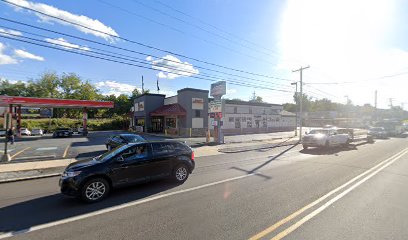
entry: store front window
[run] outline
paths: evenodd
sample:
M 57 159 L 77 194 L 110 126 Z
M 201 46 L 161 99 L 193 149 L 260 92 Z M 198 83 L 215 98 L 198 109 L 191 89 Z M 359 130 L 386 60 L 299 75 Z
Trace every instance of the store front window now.
M 177 122 L 177 118 L 166 118 L 166 127 L 169 128 L 175 128 L 177 127 L 176 120 Z

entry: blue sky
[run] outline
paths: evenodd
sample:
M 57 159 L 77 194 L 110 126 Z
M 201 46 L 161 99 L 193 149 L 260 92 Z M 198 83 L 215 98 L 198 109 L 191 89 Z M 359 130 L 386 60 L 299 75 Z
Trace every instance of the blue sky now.
M 134 0 L 113 1 L 105 0 L 73 1 L 40 1 L 8 0 L 14 3 L 31 7 L 74 21 L 80 22 L 118 36 L 191 57 L 244 71 L 286 79 L 299 79 L 298 73 L 290 71 L 302 65 L 312 66 L 304 74 L 305 92 L 316 98 L 326 97 L 338 102 L 345 102 L 345 94 L 356 104 L 373 103 L 374 90 L 379 90 L 379 107 L 387 107 L 390 98 L 394 98 L 395 105 L 407 102 L 405 79 L 407 75 L 402 74 L 391 78 L 378 78 L 384 76 L 401 73 L 408 70 L 407 31 L 406 1 L 401 0 L 353 1 L 294 0 L 280 1 L 274 0 L 246 1 L 218 0 L 196 1 L 178 0 L 174 1 Z M 36 77 L 43 71 L 74 72 L 98 86 L 105 93 L 127 93 L 134 87 L 141 88 L 141 75 L 145 80 L 145 87 L 156 93 L 156 78 L 160 77 L 161 93 L 172 95 L 179 89 L 186 87 L 208 89 L 212 82 L 173 74 L 160 73 L 160 68 L 153 71 L 104 61 L 0 38 L 0 76 L 13 80 L 25 80 Z M 208 74 L 220 77 L 220 74 L 208 72 L 198 67 L 205 67 L 257 80 L 239 79 L 242 83 L 259 86 L 256 88 L 227 84 L 228 97 L 248 100 L 254 90 L 268 102 L 279 103 L 291 102 L 294 89 L 288 81 L 244 74 L 200 63 L 189 59 L 150 49 L 81 29 L 10 6 L 0 2 L 0 16 L 42 27 L 149 54 L 160 58 L 151 58 L 150 64 L 168 64 L 168 59 L 185 63 L 171 66 L 197 75 Z M 49 41 L 79 45 L 92 49 L 101 47 L 91 43 L 12 24 L 0 20 L 0 25 L 46 35 Z M 187 13 L 195 18 L 188 17 L 159 3 L 168 4 L 174 9 Z M 224 31 L 219 31 L 208 25 L 208 23 Z M 120 53 L 145 58 L 131 53 Z M 103 47 L 104 49 L 116 52 L 120 51 Z M 282 90 L 273 91 L 264 87 Z M 229 79 L 238 77 L 228 76 Z

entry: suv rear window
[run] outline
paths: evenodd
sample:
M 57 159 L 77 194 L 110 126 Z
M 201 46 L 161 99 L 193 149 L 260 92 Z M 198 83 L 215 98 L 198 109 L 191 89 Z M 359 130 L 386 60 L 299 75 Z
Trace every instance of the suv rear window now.
M 189 151 L 190 149 L 189 147 L 182 143 L 178 142 L 172 142 L 174 143 L 170 143 L 175 150 L 178 151 Z

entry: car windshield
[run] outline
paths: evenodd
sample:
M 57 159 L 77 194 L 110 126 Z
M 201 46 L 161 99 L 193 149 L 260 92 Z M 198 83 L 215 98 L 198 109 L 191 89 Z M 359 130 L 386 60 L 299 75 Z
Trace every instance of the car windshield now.
M 129 147 L 129 145 L 124 145 L 122 146 L 121 146 L 112 150 L 113 151 L 108 151 L 101 155 L 95 158 L 94 159 L 98 161 L 105 161 L 110 159 L 114 156 L 121 152 Z
M 139 141 L 143 141 L 144 139 L 144 138 L 138 135 L 122 135 L 120 136 L 124 139 L 129 143 L 137 142 Z
M 328 134 L 329 131 L 327 130 L 312 130 L 308 133 L 311 134 Z

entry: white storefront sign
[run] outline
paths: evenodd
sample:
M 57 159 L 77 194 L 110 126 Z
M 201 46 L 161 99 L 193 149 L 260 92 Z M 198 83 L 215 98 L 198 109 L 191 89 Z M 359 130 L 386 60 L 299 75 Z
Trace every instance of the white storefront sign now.
M 222 102 L 220 101 L 215 100 L 215 101 L 210 102 L 209 105 L 209 112 L 212 113 L 222 112 Z
M 192 109 L 202 110 L 204 107 L 204 102 L 203 98 L 192 98 Z

